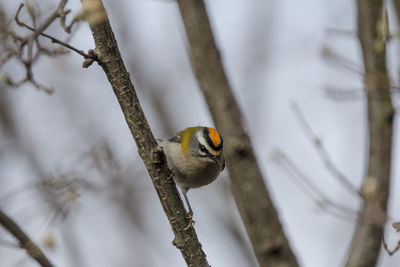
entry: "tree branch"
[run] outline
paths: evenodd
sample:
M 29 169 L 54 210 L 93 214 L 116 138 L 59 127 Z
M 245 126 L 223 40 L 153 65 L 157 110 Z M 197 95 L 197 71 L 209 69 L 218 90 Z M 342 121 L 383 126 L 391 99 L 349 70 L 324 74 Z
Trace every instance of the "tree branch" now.
M 278 214 L 271 200 L 251 145 L 250 139 L 244 129 L 241 112 L 233 95 L 222 65 L 219 52 L 215 43 L 204 2 L 200 0 L 177 0 L 190 45 L 191 60 L 193 69 L 210 110 L 217 128 L 225 139 L 224 151 L 232 185 L 232 192 L 253 247 L 260 266 L 298 266 L 297 260 L 290 247 L 279 220 Z
M 357 0 L 358 14 L 358 36 L 362 51 L 364 63 L 364 81 L 368 107 L 368 121 L 369 139 L 368 172 L 364 179 L 361 191 L 365 199 L 352 242 L 346 267 L 356 267 L 360 266 L 367 267 L 376 265 L 381 247 L 381 242 L 383 235 L 383 230 L 387 217 L 386 211 L 389 194 L 392 145 L 393 124 L 394 112 L 391 101 L 390 84 L 386 64 L 386 22 L 383 15 L 383 0 Z
M 56 43 L 69 49 L 77 53 L 85 58 L 91 58 L 94 56 L 84 53 L 83 51 L 76 48 L 67 43 L 60 40 L 43 32 L 41 32 L 38 34 L 49 39 L 54 43 Z M 19 19 L 19 15 L 21 10 L 24 5 L 22 2 L 19 7 L 15 16 L 15 20 L 19 26 L 24 27 L 35 33 L 37 32 L 37 29 L 34 28 L 30 26 L 23 22 Z
M 17 224 L 0 209 L 0 224 L 9 232 L 19 241 L 19 246 L 26 250 L 27 254 L 33 259 L 39 263 L 43 267 L 53 267 L 53 265 L 47 258 L 41 250 L 24 232 Z
M 101 0 L 82 0 L 82 4 L 84 8 L 89 6 L 93 10 L 97 10 L 98 14 L 91 15 L 97 19 L 88 19 L 89 24 L 93 35 L 96 48 L 95 52 L 98 58 L 99 63 L 103 69 L 113 89 L 138 148 L 138 152 L 144 163 L 148 171 L 175 236 L 173 243 L 181 252 L 188 266 L 209 266 L 193 226 L 185 231 L 184 228 L 188 225 L 189 221 L 181 199 L 173 181 L 172 173 L 169 169 L 166 162 L 165 156 L 161 151 L 157 149 L 157 145 L 141 107 L 134 88 L 121 56 L 112 30 Z

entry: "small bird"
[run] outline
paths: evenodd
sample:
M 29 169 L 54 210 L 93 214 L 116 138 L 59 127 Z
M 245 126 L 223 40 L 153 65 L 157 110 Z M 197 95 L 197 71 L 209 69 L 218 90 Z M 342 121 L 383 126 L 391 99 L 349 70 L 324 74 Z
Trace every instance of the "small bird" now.
M 160 144 L 163 149 L 167 159 L 168 164 L 174 175 L 174 181 L 181 189 L 188 207 L 190 223 L 186 229 L 192 226 L 194 222 L 192 219 L 193 213 L 189 201 L 187 197 L 187 193 L 190 188 L 196 188 L 207 185 L 215 180 L 219 174 L 225 167 L 225 161 L 223 151 L 223 140 L 220 134 L 214 128 L 199 126 L 197 127 L 189 127 L 178 133 L 167 140 L 161 140 Z

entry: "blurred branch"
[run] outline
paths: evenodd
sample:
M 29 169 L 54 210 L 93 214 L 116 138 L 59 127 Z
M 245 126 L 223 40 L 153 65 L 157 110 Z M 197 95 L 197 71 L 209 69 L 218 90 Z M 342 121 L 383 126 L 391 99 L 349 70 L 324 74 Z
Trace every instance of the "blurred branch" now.
M 346 206 L 336 202 L 328 198 L 325 193 L 323 193 L 313 181 L 302 172 L 298 166 L 281 151 L 276 151 L 272 156 L 272 160 L 283 170 L 287 172 L 287 176 L 299 189 L 303 191 L 304 195 L 308 197 L 317 204 L 317 206 L 337 217 L 348 221 L 356 219 L 358 212 Z
M 348 37 L 354 37 L 356 36 L 356 32 L 352 30 L 343 29 L 333 28 L 327 28 L 326 31 L 328 34 L 335 35 L 343 36 Z
M 251 246 L 248 242 L 247 233 L 242 231 L 242 227 L 241 220 L 236 217 L 237 212 L 235 205 L 232 201 L 233 200 L 232 195 L 230 189 L 230 182 L 226 179 L 222 179 L 221 183 L 218 184 L 217 190 L 220 191 L 218 195 L 220 199 L 218 202 L 222 203 L 223 210 L 217 207 L 220 205 L 212 205 L 212 203 L 208 203 L 213 207 L 213 216 L 220 221 L 220 223 L 229 234 L 230 232 L 230 237 L 232 237 L 233 241 L 232 245 L 237 246 L 242 254 L 241 258 L 246 261 L 245 266 L 257 266 L 257 259 L 256 259 Z M 210 200 L 211 202 L 216 200 Z
M 400 248 L 400 241 L 398 241 L 397 246 L 392 250 L 389 249 L 386 243 L 384 238 L 382 238 L 382 240 L 384 248 L 390 256 L 391 256 L 397 252 Z
M 358 64 L 349 59 L 344 56 L 341 55 L 337 52 L 332 49 L 328 46 L 327 47 L 326 45 L 322 47 L 321 53 L 323 58 L 333 64 L 335 64 L 353 73 L 355 73 L 361 75 L 363 74 L 362 69 L 362 67 Z
M 72 46 L 67 43 L 62 41 L 43 32 L 39 32 L 40 35 L 45 37 L 49 39 L 54 43 L 56 43 L 65 47 L 79 54 L 85 58 L 91 58 L 95 59 L 93 55 L 84 53 L 83 51 L 76 48 Z M 19 15 L 21 10 L 24 5 L 22 2 L 19 7 L 15 16 L 15 20 L 19 26 L 24 27 L 36 33 L 38 30 L 30 26 L 23 22 L 19 19 Z M 63 24 L 64 26 L 63 28 L 69 33 L 72 26 L 72 24 L 68 27 Z M 62 13 L 64 16 L 63 17 L 65 21 L 65 15 L 68 14 L 69 12 Z
M 392 250 L 389 249 L 385 240 L 384 235 L 382 237 L 382 241 L 384 248 L 390 256 L 391 256 L 399 250 L 400 250 L 400 239 L 397 243 L 397 246 Z M 392 227 L 397 231 L 395 232 L 400 232 L 400 222 L 396 222 L 392 224 Z
M 181 199 L 173 181 L 172 173 L 169 169 L 164 155 L 161 150 L 157 149 L 157 145 L 144 114 L 136 94 L 135 90 L 120 54 L 112 29 L 105 10 L 101 0 L 82 0 L 82 4 L 84 8 L 90 6 L 93 10 L 97 10 L 97 14 L 92 14 L 96 19 L 88 19 L 89 25 L 92 31 L 96 47 L 95 52 L 99 60 L 99 64 L 103 69 L 114 91 L 135 141 L 138 149 L 138 153 L 144 162 L 151 178 L 165 213 L 169 220 L 170 224 L 175 236 L 173 243 L 181 252 L 188 266 L 209 266 L 193 226 L 186 231 L 184 230 L 189 222 L 186 212 Z
M 24 4 L 21 3 L 14 17 L 14 19 L 18 26 L 28 29 L 33 32 L 26 36 L 20 36 L 15 32 L 8 28 L 8 24 L 5 24 L 2 20 L 2 33 L 5 37 L 1 40 L 6 48 L 3 55 L 0 60 L 0 65 L 4 64 L 9 60 L 14 58 L 24 66 L 25 70 L 25 77 L 16 82 L 9 75 L 3 75 L 2 79 L 4 83 L 10 86 L 17 87 L 29 82 L 38 89 L 50 94 L 54 91 L 54 89 L 41 84 L 35 79 L 32 69 L 32 65 L 37 61 L 42 54 L 46 54 L 48 56 L 55 56 L 66 53 L 66 50 L 55 48 L 52 50 L 46 48 L 41 45 L 38 37 L 43 36 L 51 40 L 51 41 L 78 53 L 85 58 L 84 66 L 87 66 L 97 59 L 94 54 L 90 52 L 86 53 L 56 38 L 44 33 L 44 32 L 58 17 L 60 20 L 60 25 L 64 30 L 65 32 L 70 33 L 73 25 L 81 19 L 81 14 L 75 16 L 69 25 L 66 25 L 66 17 L 72 11 L 64 8 L 69 0 L 61 0 L 56 8 L 40 25 L 36 27 L 37 23 L 37 15 L 35 10 L 31 5 L 27 5 L 27 11 L 33 23 L 33 27 L 22 21 L 19 17 Z M 10 37 L 14 44 L 13 46 L 5 44 L 8 37 Z
M 225 140 L 224 151 L 232 185 L 232 192 L 253 247 L 260 266 L 298 266 L 297 260 L 290 247 L 279 220 L 278 214 L 271 200 L 253 150 L 249 136 L 245 131 L 240 110 L 232 92 L 223 67 L 218 49 L 214 39 L 204 3 L 200 0 L 177 0 L 190 46 L 191 61 L 194 72 L 212 115 L 215 123 Z
M 26 71 L 26 77 L 18 82 L 12 82 L 12 86 L 19 86 L 25 82 L 29 82 L 37 88 L 42 90 L 48 93 L 52 93 L 53 89 L 42 85 L 37 82 L 34 78 L 32 70 L 32 63 L 37 59 L 41 52 L 47 51 L 42 49 L 36 39 L 49 25 L 53 23 L 55 19 L 61 16 L 65 13 L 64 8 L 68 1 L 69 0 L 61 0 L 56 9 L 32 34 L 24 38 L 19 37 L 14 35 L 14 38 L 18 40 L 19 44 L 18 49 L 15 54 L 20 61 L 24 64 Z M 23 26 L 19 20 L 18 16 L 24 4 L 21 4 L 15 16 L 15 20 L 18 25 Z M 37 45 L 37 52 L 35 56 L 33 56 L 33 47 L 35 42 Z M 26 51 L 27 55 L 25 59 L 23 57 L 24 52 L 23 47 L 28 46 Z M 30 14 L 33 16 L 33 13 Z
M 368 170 L 361 189 L 364 196 L 364 201 L 350 249 L 346 267 L 353 267 L 360 266 L 367 267 L 376 265 L 381 247 L 384 226 L 387 218 L 387 204 L 389 196 L 393 127 L 394 112 L 391 101 L 390 83 L 386 63 L 386 45 L 388 29 L 383 0 L 357 0 L 358 24 L 358 36 L 362 51 L 364 66 L 364 81 L 368 107 L 369 152 L 368 159 Z
M 330 171 L 332 175 L 336 178 L 339 183 L 351 193 L 354 194 L 354 193 L 361 197 L 362 197 L 361 192 L 351 183 L 349 178 L 345 174 L 341 172 L 333 162 L 330 156 L 326 150 L 320 138 L 317 137 L 313 132 L 311 127 L 307 121 L 302 111 L 296 102 L 291 105 L 293 112 L 301 125 L 305 133 L 315 147 L 321 159 L 325 165 L 328 171 Z
M 4 131 L 5 135 L 12 142 L 12 146 L 27 162 L 29 166 L 29 171 L 33 178 L 38 179 L 38 181 L 33 181 L 20 186 L 16 189 L 10 191 L 0 198 L 1 203 L 16 195 L 29 189 L 35 188 L 41 193 L 40 195 L 50 207 L 51 211 L 50 219 L 57 219 L 61 214 L 63 218 L 68 214 L 73 203 L 75 203 L 73 195 L 78 194 L 78 190 L 89 188 L 90 184 L 74 175 L 74 173 L 49 173 L 44 168 L 40 160 L 32 146 L 26 145 L 24 138 L 21 134 L 16 124 L 16 120 L 13 116 L 13 112 L 12 108 L 14 107 L 12 100 L 9 96 L 9 92 L 0 83 L 0 127 Z
M 30 257 L 36 261 L 43 267 L 53 267 L 53 265 L 47 258 L 41 250 L 23 231 L 17 224 L 0 209 L 0 224 L 18 240 L 21 248 L 25 249 L 27 253 Z
M 145 173 L 138 173 L 138 168 L 128 171 L 123 171 L 108 142 L 105 141 L 90 150 L 89 154 L 94 166 L 107 182 L 110 188 L 107 190 L 110 194 L 112 200 L 115 201 L 128 217 L 134 226 L 138 227 L 141 232 L 145 232 L 142 214 L 139 209 L 143 206 L 136 204 L 139 202 L 137 181 L 132 184 L 132 176 L 141 177 L 147 176 Z
M 324 90 L 329 99 L 336 101 L 345 101 L 362 100 L 364 95 L 362 89 L 347 89 L 328 86 L 324 88 Z
M 26 60 L 24 61 L 29 65 L 32 61 L 32 56 L 33 44 L 36 39 L 50 24 L 54 22 L 54 20 L 64 13 L 68 12 L 70 11 L 64 11 L 64 8 L 68 1 L 69 0 L 61 0 L 55 11 L 30 35 L 22 39 L 19 46 L 19 50 L 22 54 L 22 50 L 25 45 L 28 45 L 28 52 L 27 50 L 28 55 Z M 19 7 L 15 16 L 15 20 L 21 27 L 25 26 L 18 20 L 18 16 L 20 11 L 24 5 L 25 4 L 21 4 Z
M 327 46 L 324 46 L 322 50 L 322 55 L 325 59 L 331 63 L 343 68 L 353 73 L 357 74 L 361 76 L 364 76 L 364 71 L 362 70 L 362 66 L 361 66 L 350 59 L 349 59 Z M 382 81 L 386 80 L 385 83 L 388 82 L 390 87 L 391 92 L 398 92 L 399 90 L 399 84 L 396 80 L 389 78 L 391 77 L 386 76 L 386 77 L 382 77 Z M 385 76 L 385 74 L 380 74 L 382 73 L 375 72 L 375 76 L 383 75 Z M 389 35 L 389 33 L 385 33 L 384 36 Z M 386 42 L 388 37 L 384 37 Z M 386 86 L 386 84 L 382 84 L 381 86 Z M 381 27 L 385 27 L 383 24 Z M 387 31 L 383 29 L 382 29 L 382 31 Z
M 393 0 L 394 8 L 394 10 L 396 14 L 398 27 L 397 27 L 399 30 L 400 22 L 400 0 Z

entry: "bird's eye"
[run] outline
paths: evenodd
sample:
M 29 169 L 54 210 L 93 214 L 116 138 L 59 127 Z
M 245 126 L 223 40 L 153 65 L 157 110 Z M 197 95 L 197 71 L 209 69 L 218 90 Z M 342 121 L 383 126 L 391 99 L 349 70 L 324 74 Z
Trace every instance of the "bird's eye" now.
M 201 144 L 199 144 L 199 148 L 201 152 L 206 153 L 207 153 L 207 150 L 205 146 Z

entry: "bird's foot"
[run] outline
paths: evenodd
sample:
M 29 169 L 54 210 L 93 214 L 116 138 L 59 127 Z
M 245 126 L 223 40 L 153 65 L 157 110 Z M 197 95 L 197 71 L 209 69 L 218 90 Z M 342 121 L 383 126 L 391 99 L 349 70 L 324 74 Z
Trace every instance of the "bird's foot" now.
M 152 150 L 151 159 L 151 163 L 154 164 L 162 164 L 164 160 L 163 161 L 163 156 L 162 151 L 163 153 L 163 149 L 162 147 L 158 145 Z
M 184 231 L 185 231 L 192 227 L 193 225 L 194 227 L 195 221 L 193 219 L 193 212 L 189 212 L 187 217 L 185 217 L 189 219 L 189 223 L 188 224 L 184 229 Z

